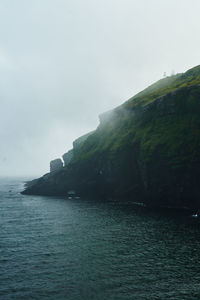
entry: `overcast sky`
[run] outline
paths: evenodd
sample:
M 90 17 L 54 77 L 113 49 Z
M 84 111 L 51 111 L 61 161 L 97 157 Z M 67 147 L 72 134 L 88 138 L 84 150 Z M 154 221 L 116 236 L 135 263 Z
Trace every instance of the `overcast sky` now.
M 165 71 L 169 76 L 173 70 L 177 73 L 182 72 L 200 63 L 200 0 L 195 0 L 45 0 L 0 0 L 0 138 L 1 142 L 0 153 L 0 176 L 30 175 L 37 176 L 49 171 L 49 161 L 60 156 L 72 147 L 73 140 L 97 127 L 99 114 L 122 103 L 135 94 L 155 81 L 163 77 Z

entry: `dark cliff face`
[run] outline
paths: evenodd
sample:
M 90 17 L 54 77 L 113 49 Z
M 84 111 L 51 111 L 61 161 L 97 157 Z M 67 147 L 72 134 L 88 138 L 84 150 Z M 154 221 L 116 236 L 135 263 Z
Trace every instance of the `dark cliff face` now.
M 170 80 L 170 86 L 168 86 L 162 82 L 161 90 L 155 92 L 153 88 L 150 89 L 151 95 L 139 101 L 137 97 L 121 106 L 106 114 L 101 116 L 100 124 L 96 131 L 89 135 L 86 140 L 77 147 L 72 160 L 69 165 L 55 174 L 38 179 L 35 183 L 27 187 L 24 193 L 31 194 L 58 195 L 67 195 L 68 190 L 74 190 L 80 195 L 98 197 L 105 197 L 128 198 L 137 201 L 144 201 L 151 205 L 199 207 L 200 203 L 200 121 L 199 117 L 200 111 L 200 89 L 196 75 L 200 73 L 195 70 L 195 75 L 190 71 L 188 80 L 182 81 L 185 74 L 176 76 L 174 80 Z M 152 90 L 157 96 L 152 100 Z M 165 90 L 167 86 L 168 93 L 163 93 L 163 85 Z M 192 79 L 195 84 L 191 84 Z M 175 88 L 170 87 L 174 84 Z
M 50 163 L 50 172 L 56 172 L 60 171 L 63 167 L 63 163 L 61 159 L 57 158 L 59 159 L 52 160 Z

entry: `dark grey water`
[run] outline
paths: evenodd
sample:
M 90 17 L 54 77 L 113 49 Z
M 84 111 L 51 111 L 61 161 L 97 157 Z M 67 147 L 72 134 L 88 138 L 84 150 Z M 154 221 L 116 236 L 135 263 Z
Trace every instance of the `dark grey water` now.
M 1 180 L 0 185 L 0 299 L 4 300 L 33 299 L 83 300 L 98 299 L 102 300 L 145 299 L 200 299 L 200 246 L 199 242 L 200 234 L 200 228 L 199 223 L 183 215 L 148 211 L 143 208 L 134 208 L 127 204 L 103 203 L 86 200 L 69 200 L 61 198 L 23 196 L 18 193 L 22 188 L 22 184 L 17 180 Z

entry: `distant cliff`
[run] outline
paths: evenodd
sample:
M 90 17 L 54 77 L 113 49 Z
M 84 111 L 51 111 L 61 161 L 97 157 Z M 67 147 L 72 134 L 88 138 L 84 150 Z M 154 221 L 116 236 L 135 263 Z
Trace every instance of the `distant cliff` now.
M 79 195 L 106 198 L 110 197 L 119 198 L 126 198 L 148 203 L 148 205 L 200 207 L 200 201 L 200 117 L 200 65 L 184 73 L 162 79 L 111 111 L 100 115 L 100 124 L 96 130 L 74 144 L 73 154 L 60 171 L 44 176 L 29 184 L 23 193 L 28 194 L 53 195 L 67 195 L 68 191 L 73 190 Z

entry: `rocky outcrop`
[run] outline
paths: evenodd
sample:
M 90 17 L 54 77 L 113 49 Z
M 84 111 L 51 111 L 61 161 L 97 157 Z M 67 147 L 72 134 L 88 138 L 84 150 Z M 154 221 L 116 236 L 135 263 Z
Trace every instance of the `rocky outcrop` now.
M 94 133 L 94 131 L 93 131 L 91 132 L 90 132 L 80 137 L 73 142 L 73 149 L 75 150 L 82 144 L 86 141 L 88 137 Z
M 58 158 L 59 159 L 52 160 L 50 163 L 50 172 L 53 172 L 61 170 L 64 167 L 62 166 L 66 167 L 69 165 L 72 160 L 74 156 L 74 151 L 75 151 L 80 148 L 80 147 L 94 131 L 92 131 L 80 137 L 73 142 L 73 149 L 69 150 L 68 152 L 64 153 L 62 157 L 64 162 L 64 166 L 62 160 Z
M 56 172 L 60 171 L 63 167 L 63 163 L 61 159 L 59 157 L 58 159 L 52 160 L 50 163 L 50 172 Z
M 73 149 L 72 149 L 67 152 L 68 153 L 63 154 L 62 158 L 63 158 L 65 168 L 69 163 L 70 163 L 73 157 Z

